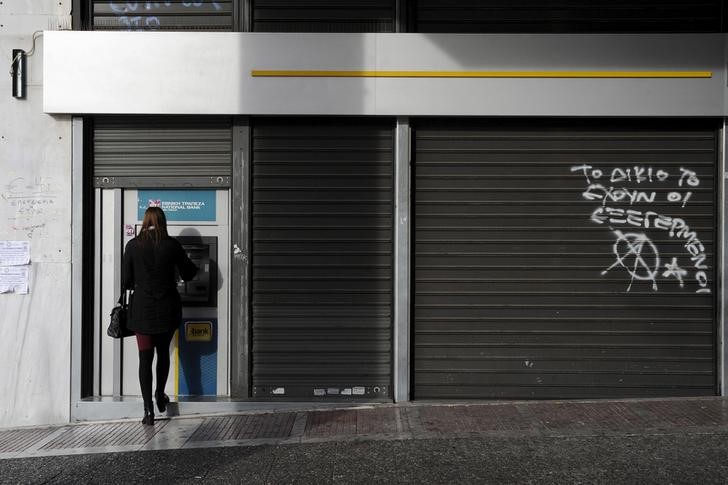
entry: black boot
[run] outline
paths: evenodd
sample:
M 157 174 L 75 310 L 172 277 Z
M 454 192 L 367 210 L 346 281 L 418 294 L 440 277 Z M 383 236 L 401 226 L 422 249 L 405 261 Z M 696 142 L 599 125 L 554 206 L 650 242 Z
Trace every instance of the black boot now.
M 166 408 L 170 401 L 169 397 L 163 392 L 157 391 L 155 394 L 157 405 L 158 408 L 160 412 L 165 412 Z
M 149 405 L 145 404 L 144 407 L 144 416 L 142 420 L 142 424 L 154 426 L 154 417 L 153 406 L 154 405 L 150 404 Z

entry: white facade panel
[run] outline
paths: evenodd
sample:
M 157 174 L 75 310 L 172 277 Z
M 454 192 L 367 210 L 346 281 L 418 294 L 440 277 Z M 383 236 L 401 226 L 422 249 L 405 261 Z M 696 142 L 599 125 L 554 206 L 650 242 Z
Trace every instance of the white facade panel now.
M 567 72 L 584 71 L 598 73 L 642 71 L 711 71 L 710 79 L 595 79 L 531 78 L 463 79 L 378 79 L 377 112 L 381 114 L 505 116 L 722 116 L 723 110 L 716 102 L 716 95 L 722 99 L 725 83 L 722 36 L 710 34 L 692 35 L 484 35 L 378 35 L 378 70 L 458 71 L 518 71 Z
M 242 69 L 239 73 L 242 104 L 238 106 L 237 114 L 336 114 L 341 115 L 376 114 L 375 108 L 377 80 L 373 78 L 281 78 L 251 77 L 252 69 L 271 70 L 282 69 L 295 70 L 376 70 L 376 36 L 364 34 L 234 34 L 240 37 L 246 56 Z
M 722 116 L 725 112 L 725 36 L 720 34 L 670 35 L 557 35 L 349 34 L 213 33 L 47 32 L 46 37 L 45 70 L 45 111 L 52 113 L 85 113 L 293 115 L 344 115 L 615 116 Z M 457 71 L 466 76 L 476 73 L 512 73 L 511 77 L 437 78 L 443 72 Z M 369 77 L 372 73 L 401 72 L 426 71 L 426 77 Z M 288 71 L 285 77 L 253 77 L 255 70 Z M 337 77 L 330 72 L 367 71 L 369 76 Z M 330 71 L 328 75 L 313 77 L 289 71 Z M 699 74 L 685 79 L 668 76 L 675 71 Z M 629 75 L 636 72 L 658 72 L 655 76 L 634 78 Z M 569 78 L 575 72 L 594 77 Z M 563 77 L 549 78 L 549 73 L 567 73 Z M 542 71 L 547 77 L 529 77 Z
M 71 303 L 70 294 L 71 266 L 66 263 L 31 263 L 30 280 L 30 291 L 29 295 L 0 294 L 0 327 L 3 333 L 0 345 L 0 427 L 61 423 L 69 422 L 70 380 L 70 352 L 71 326 L 70 311 Z
M 44 81 L 44 106 L 47 113 L 132 113 L 207 114 L 228 112 L 234 107 L 240 105 L 240 73 L 244 57 L 241 44 L 228 34 L 210 33 L 193 35 L 182 33 L 78 32 L 45 32 Z

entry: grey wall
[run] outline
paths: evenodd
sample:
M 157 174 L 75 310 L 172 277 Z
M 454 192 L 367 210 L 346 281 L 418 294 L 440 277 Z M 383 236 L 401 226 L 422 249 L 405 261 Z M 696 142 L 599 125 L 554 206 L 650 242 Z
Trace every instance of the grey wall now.
M 4 75 L 0 76 L 0 200 L 0 240 L 30 241 L 31 249 L 30 294 L 0 294 L 0 370 L 0 427 L 68 422 L 69 416 L 70 372 L 71 232 L 71 125 L 69 117 L 44 115 L 42 108 L 43 80 L 42 60 L 44 43 L 43 35 L 37 39 L 35 54 L 28 58 L 28 96 L 23 101 L 11 97 L 11 78 L 6 74 L 11 64 L 12 49 L 31 50 L 33 31 L 70 27 L 71 0 L 28 0 L 0 2 L 0 50 Z

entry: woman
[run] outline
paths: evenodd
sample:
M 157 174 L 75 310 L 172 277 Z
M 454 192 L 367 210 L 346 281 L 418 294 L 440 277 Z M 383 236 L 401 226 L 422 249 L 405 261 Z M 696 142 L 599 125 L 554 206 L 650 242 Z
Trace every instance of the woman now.
M 149 207 L 145 212 L 140 234 L 127 243 L 123 260 L 122 279 L 122 290 L 134 290 L 130 304 L 128 328 L 135 332 L 139 353 L 139 378 L 144 404 L 143 424 L 154 425 L 154 415 L 152 399 L 152 366 L 155 350 L 157 355 L 155 399 L 160 412 L 164 412 L 170 399 L 164 392 L 170 366 L 169 345 L 182 317 L 181 299 L 177 290 L 175 268 L 183 280 L 188 281 L 194 277 L 198 269 L 190 260 L 179 242 L 168 235 L 165 215 L 161 208 Z

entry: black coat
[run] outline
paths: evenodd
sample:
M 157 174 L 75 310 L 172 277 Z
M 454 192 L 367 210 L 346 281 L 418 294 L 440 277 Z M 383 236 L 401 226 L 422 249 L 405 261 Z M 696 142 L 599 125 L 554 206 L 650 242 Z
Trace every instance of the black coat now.
M 156 246 L 152 241 L 143 239 L 138 236 L 127 243 L 123 259 L 122 278 L 122 289 L 133 289 L 127 326 L 133 331 L 144 334 L 154 334 L 163 333 L 179 328 L 182 316 L 182 307 L 177 285 L 175 269 L 177 269 L 181 278 L 186 281 L 191 280 L 199 270 L 190 260 L 180 243 L 172 237 L 163 238 Z

